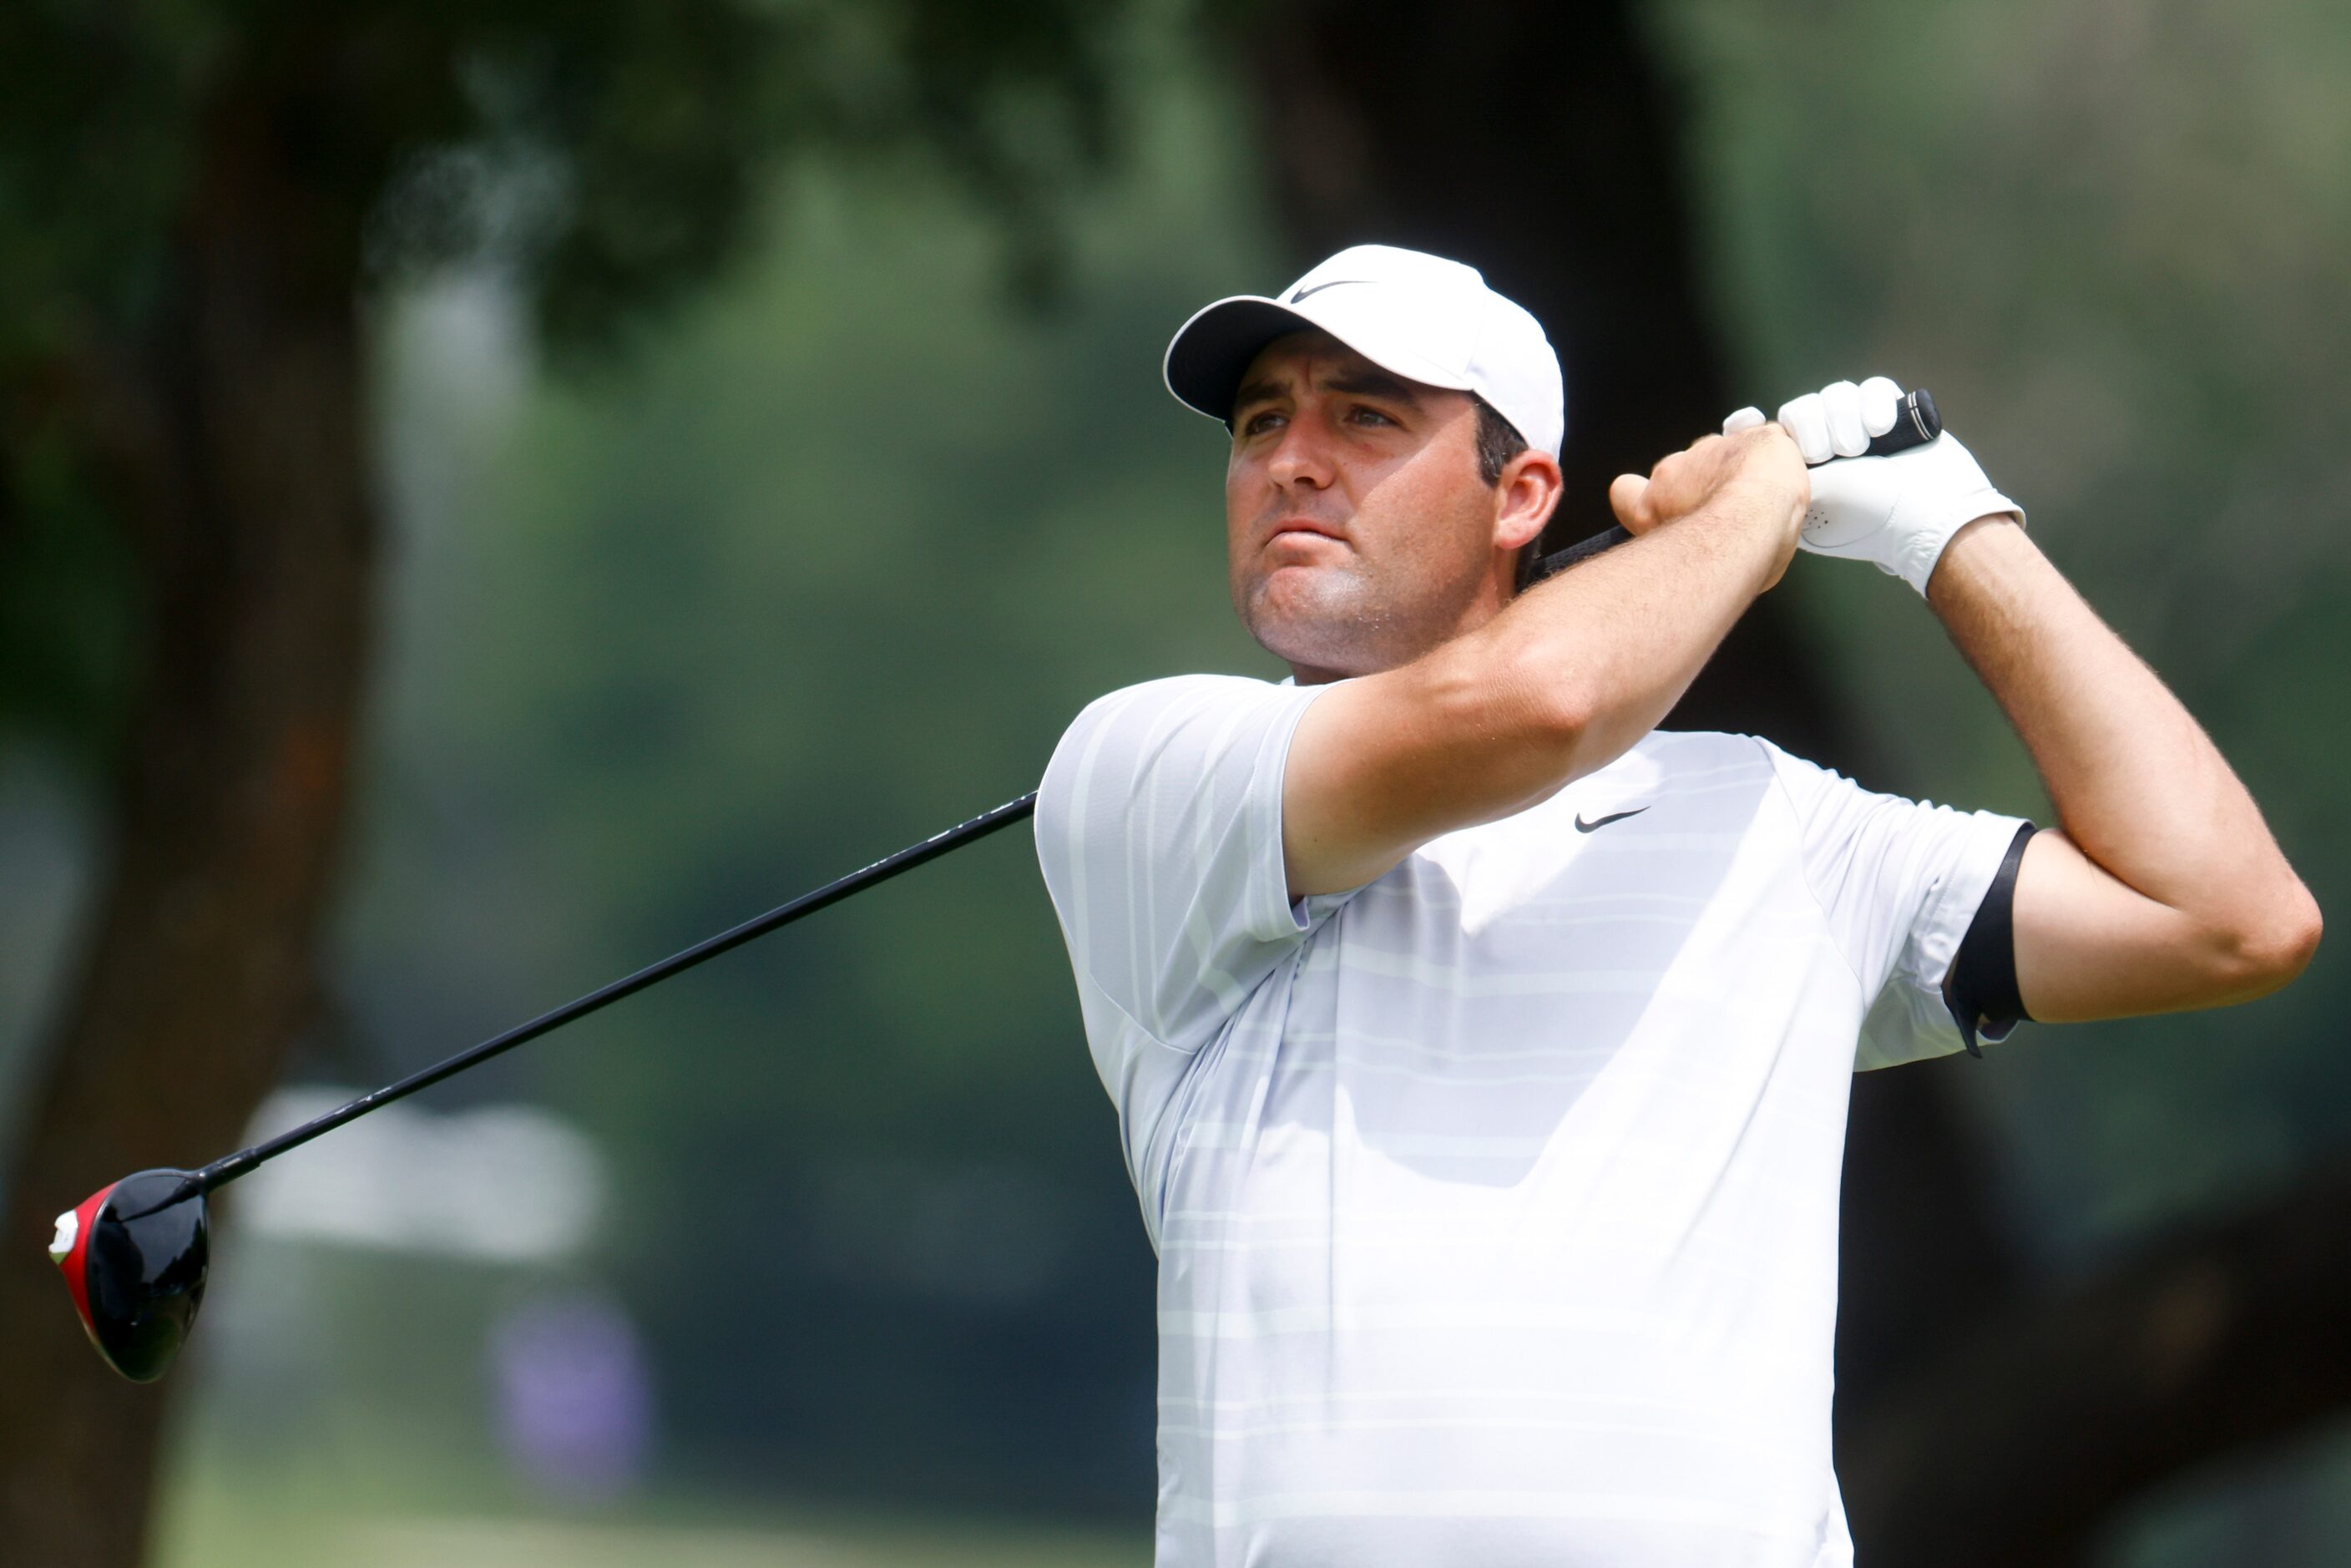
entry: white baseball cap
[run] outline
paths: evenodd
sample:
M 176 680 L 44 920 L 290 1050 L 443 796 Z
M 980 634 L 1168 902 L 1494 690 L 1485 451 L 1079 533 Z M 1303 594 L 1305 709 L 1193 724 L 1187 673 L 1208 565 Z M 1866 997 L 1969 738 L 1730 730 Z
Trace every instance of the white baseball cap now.
M 1511 423 L 1530 445 L 1558 455 L 1563 434 L 1563 387 L 1559 361 L 1538 320 L 1523 308 L 1488 287 L 1478 270 L 1458 262 L 1399 247 L 1366 244 L 1342 250 L 1311 269 L 1276 298 L 1239 296 L 1218 300 L 1196 313 L 1172 339 L 1165 361 L 1165 379 L 1173 394 L 1193 409 L 1228 423 L 1240 377 L 1259 350 L 1280 335 L 1318 328 L 1391 373 L 1425 384 L 1476 393 Z

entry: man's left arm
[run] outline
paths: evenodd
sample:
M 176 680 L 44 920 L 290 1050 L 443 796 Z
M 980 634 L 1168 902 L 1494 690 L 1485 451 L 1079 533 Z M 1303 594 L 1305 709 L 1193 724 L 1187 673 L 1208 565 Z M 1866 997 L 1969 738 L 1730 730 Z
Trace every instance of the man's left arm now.
M 1925 595 L 1965 658 L 1992 693 L 2032 755 L 2058 815 L 2058 829 L 2032 835 L 2015 873 L 2012 922 L 2017 988 L 2027 1016 L 2040 1021 L 2074 1021 L 2219 1006 L 2252 999 L 2284 986 L 2309 964 L 2323 925 L 2317 904 L 2288 863 L 2251 796 L 2210 739 L 2156 674 L 2106 626 L 2009 514 L 1968 522 L 1933 559 Z

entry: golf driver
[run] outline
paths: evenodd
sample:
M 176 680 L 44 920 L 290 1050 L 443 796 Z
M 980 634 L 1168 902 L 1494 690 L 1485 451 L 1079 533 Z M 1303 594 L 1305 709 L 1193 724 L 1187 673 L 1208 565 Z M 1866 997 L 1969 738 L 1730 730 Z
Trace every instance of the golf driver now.
M 194 1171 L 163 1168 L 138 1172 L 106 1186 L 58 1217 L 49 1255 L 61 1270 L 86 1332 L 107 1364 L 134 1382 L 154 1382 L 172 1364 L 200 1307 L 207 1279 L 209 1245 L 208 1194 L 276 1157 L 368 1113 L 425 1088 L 767 934 L 1030 816 L 1037 801 L 1033 791 L 869 865 L 259 1145 L 228 1155 Z
M 170 1369 L 203 1301 L 208 1270 L 208 1194 L 279 1155 L 373 1110 L 442 1081 L 847 897 L 1031 816 L 1037 800 L 1033 791 L 875 862 L 259 1145 L 236 1152 L 193 1171 L 162 1168 L 136 1172 L 99 1191 L 59 1217 L 51 1248 L 89 1336 L 109 1365 L 133 1381 L 152 1382 Z M 1923 389 L 1904 397 L 1893 429 L 1871 441 L 1865 455 L 1884 456 L 1933 441 L 1943 427 L 1932 399 Z M 1632 538 L 1625 528 L 1614 527 L 1542 559 L 1533 575 L 1539 581 Z

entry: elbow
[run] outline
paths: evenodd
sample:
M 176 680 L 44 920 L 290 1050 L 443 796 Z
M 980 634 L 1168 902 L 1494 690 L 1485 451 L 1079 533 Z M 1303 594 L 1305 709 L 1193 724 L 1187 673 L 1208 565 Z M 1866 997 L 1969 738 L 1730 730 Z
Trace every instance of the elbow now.
M 2291 895 L 2285 902 L 2286 915 L 2274 937 L 2264 948 L 2276 985 L 2283 986 L 2304 972 L 2314 956 L 2323 933 L 2323 917 L 2315 899 L 2298 880 L 2293 885 Z
M 1590 765 L 1584 760 L 1593 721 L 1581 682 L 1562 678 L 1558 668 L 1510 651 L 1479 651 L 1487 656 L 1430 662 L 1421 709 L 1451 741 L 1447 752 L 1474 783 L 1471 820 L 1484 821 L 1512 814 L 1547 799 Z
M 2248 1000 L 2281 989 L 2306 970 L 2315 953 L 2323 932 L 2323 918 L 2315 900 L 2297 878 L 2280 895 L 2266 902 L 2260 918 L 2239 923 L 2216 940 L 2220 980 L 2233 1000 Z
M 1564 683 L 1528 692 L 1515 716 L 1528 745 L 1528 756 L 1533 763 L 1535 790 L 1524 803 L 1530 805 L 1594 768 L 1597 717 L 1585 695 L 1576 685 Z
M 1534 705 L 1531 727 L 1551 750 L 1562 757 L 1573 757 L 1593 729 L 1594 714 L 1580 691 L 1569 689 L 1546 694 Z
M 1529 656 L 1522 652 L 1492 673 L 1491 691 L 1499 696 L 1508 713 L 1507 724 L 1521 733 L 1539 748 L 1562 756 L 1572 755 L 1593 727 L 1596 706 L 1586 682 L 1563 676 L 1556 660 Z
M 1454 727 L 1458 732 L 1481 736 L 1526 758 L 1537 772 L 1548 772 L 1573 756 L 1593 722 L 1593 705 L 1584 682 L 1564 677 L 1558 661 L 1520 645 L 1480 649 L 1481 657 L 1460 661 L 1442 693 L 1458 708 Z

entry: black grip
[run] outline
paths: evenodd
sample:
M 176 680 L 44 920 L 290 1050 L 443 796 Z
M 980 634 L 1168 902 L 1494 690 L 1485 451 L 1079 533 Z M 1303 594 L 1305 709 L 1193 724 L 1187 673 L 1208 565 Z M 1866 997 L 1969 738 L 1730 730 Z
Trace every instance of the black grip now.
M 1896 423 L 1886 433 L 1872 438 L 1864 455 L 1870 456 L 1891 455 L 1933 441 L 1942 433 L 1943 425 L 1932 395 L 1923 388 L 1907 392 L 1897 403 Z
M 1918 388 L 1908 392 L 1898 402 L 1895 424 L 1886 432 L 1872 439 L 1862 456 L 1888 456 L 1929 443 L 1942 433 L 1943 423 L 1930 392 Z M 1621 526 L 1615 526 L 1541 559 L 1529 579 L 1530 586 L 1630 539 L 1633 536 Z M 1843 460 L 1833 456 L 1828 462 Z

